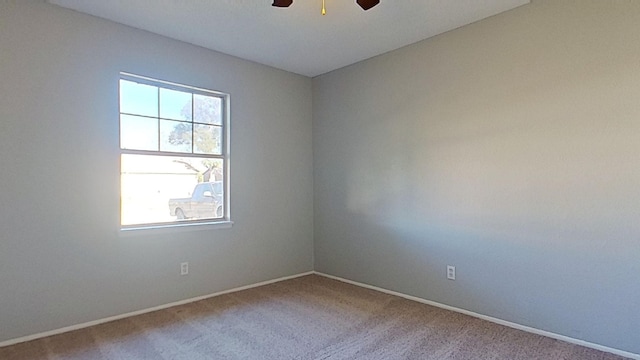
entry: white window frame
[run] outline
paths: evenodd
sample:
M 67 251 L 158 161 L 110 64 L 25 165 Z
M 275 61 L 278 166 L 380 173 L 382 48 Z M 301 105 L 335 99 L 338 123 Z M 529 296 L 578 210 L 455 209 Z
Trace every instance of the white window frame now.
M 121 133 L 120 117 L 124 114 L 118 105 L 118 125 L 120 160 L 123 154 L 158 156 L 173 156 L 195 158 L 214 158 L 223 160 L 223 218 L 179 221 L 130 225 L 122 225 L 122 202 L 120 206 L 120 232 L 121 236 L 141 234 L 147 235 L 161 233 L 228 228 L 232 227 L 230 204 L 230 177 L 229 173 L 230 133 L 230 95 L 226 93 L 147 77 L 121 71 L 118 81 L 125 80 L 172 90 L 177 90 L 194 94 L 219 97 L 222 101 L 223 113 L 221 128 L 222 138 L 221 155 L 177 152 L 161 151 L 124 149 L 120 143 Z M 118 86 L 118 98 L 120 98 L 120 86 Z M 120 176 L 122 176 L 122 165 L 120 164 Z M 122 197 L 122 187 L 120 187 L 120 197 Z M 158 120 L 163 119 L 158 115 Z

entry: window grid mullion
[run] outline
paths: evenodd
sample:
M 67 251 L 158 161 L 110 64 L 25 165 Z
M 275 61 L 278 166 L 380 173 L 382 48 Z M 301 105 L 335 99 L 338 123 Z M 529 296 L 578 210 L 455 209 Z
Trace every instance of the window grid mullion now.
M 158 151 L 161 151 L 161 129 L 160 110 L 161 105 L 160 102 L 160 87 L 156 87 L 157 89 L 157 104 L 158 102 L 157 110 L 157 114 L 158 132 L 157 136 L 158 144 Z
M 195 100 L 193 92 L 191 95 L 192 100 L 191 103 L 191 111 L 192 109 L 191 116 L 191 142 L 192 140 L 191 147 L 191 154 L 195 153 L 195 130 L 194 126 L 195 106 Z

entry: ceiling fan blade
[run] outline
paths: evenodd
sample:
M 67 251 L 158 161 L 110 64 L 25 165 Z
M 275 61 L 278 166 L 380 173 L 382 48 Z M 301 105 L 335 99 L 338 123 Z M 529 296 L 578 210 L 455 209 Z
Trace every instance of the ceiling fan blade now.
M 356 0 L 356 3 L 361 6 L 364 10 L 368 10 L 373 7 L 379 4 L 380 0 Z
M 288 7 L 293 4 L 293 0 L 274 0 L 272 6 L 277 7 Z

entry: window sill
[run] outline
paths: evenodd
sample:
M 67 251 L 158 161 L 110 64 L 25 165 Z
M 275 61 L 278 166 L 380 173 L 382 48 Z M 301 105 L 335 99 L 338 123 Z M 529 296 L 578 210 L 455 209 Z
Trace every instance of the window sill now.
M 143 236 L 163 234 L 169 234 L 185 232 L 209 230 L 222 229 L 227 229 L 233 227 L 233 221 L 220 221 L 216 222 L 194 223 L 147 226 L 143 226 L 130 228 L 120 229 L 119 233 L 120 237 L 126 237 Z

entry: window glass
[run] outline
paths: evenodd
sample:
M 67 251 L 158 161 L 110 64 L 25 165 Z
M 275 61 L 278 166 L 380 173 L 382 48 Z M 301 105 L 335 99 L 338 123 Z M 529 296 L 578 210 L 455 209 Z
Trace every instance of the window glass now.
M 120 134 L 121 148 L 125 149 L 146 150 L 158 150 L 158 122 L 156 119 L 145 117 L 120 114 Z
M 167 120 L 160 120 L 160 151 L 177 152 L 183 152 L 188 153 L 192 152 L 192 123 Z
M 161 88 L 160 91 L 160 117 L 168 119 L 183 120 L 192 121 L 192 94 L 187 92 Z
M 156 117 L 158 116 L 158 89 L 157 87 L 125 80 L 120 80 L 120 112 L 122 113 Z
M 223 110 L 228 102 L 228 95 L 212 91 L 207 91 L 123 73 L 120 83 L 120 137 L 121 159 L 121 224 L 123 228 L 140 228 L 228 220 L 228 155 L 226 151 L 228 120 Z
M 195 94 L 194 97 L 194 122 L 208 124 L 222 125 L 223 108 L 222 99 L 215 97 Z
M 222 151 L 222 134 L 220 126 L 208 125 L 194 124 L 194 152 L 202 154 L 215 154 L 220 155 Z

